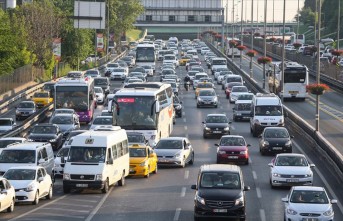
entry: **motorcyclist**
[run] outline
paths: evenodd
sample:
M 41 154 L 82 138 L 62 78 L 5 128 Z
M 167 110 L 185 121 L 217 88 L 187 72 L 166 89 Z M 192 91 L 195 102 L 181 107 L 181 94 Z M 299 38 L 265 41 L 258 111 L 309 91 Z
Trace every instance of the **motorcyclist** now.
M 184 86 L 187 91 L 189 90 L 190 82 L 190 77 L 188 76 L 186 76 L 184 80 Z

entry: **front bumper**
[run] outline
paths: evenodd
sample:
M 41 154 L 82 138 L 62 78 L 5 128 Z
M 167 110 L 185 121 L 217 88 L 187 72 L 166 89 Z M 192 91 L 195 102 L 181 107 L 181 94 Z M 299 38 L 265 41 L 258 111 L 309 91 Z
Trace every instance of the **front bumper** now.
M 207 205 L 203 205 L 197 202 L 195 202 L 194 211 L 194 217 L 205 218 L 205 217 L 210 218 L 208 217 L 225 218 L 245 218 L 246 216 L 245 211 L 245 207 L 243 206 L 235 206 L 227 208 L 222 208 L 220 207 L 216 208 L 208 207 Z
M 304 178 L 291 178 L 275 177 L 273 176 L 271 180 L 273 186 L 312 186 L 313 184 L 313 175 L 312 177 Z
M 287 146 L 289 147 L 283 146 L 269 146 L 265 147 L 261 147 L 262 151 L 269 153 L 287 153 L 292 152 L 292 146 Z
M 226 162 L 244 162 L 244 163 L 248 161 L 249 159 L 248 155 L 240 154 L 235 155 L 221 154 L 217 154 L 217 162 L 225 163 Z
M 70 189 L 103 189 L 105 184 L 105 181 L 90 181 L 72 180 L 63 180 L 63 186 Z
M 220 136 L 224 135 L 228 135 L 230 134 L 230 130 L 223 130 L 223 128 L 219 128 L 218 130 L 214 129 L 208 130 L 204 129 L 203 132 L 204 134 L 208 136 L 209 135 L 220 135 Z
M 36 190 L 35 190 L 28 192 L 27 192 L 22 189 L 20 190 L 16 190 L 15 195 L 15 202 L 33 202 L 35 198 Z
M 182 160 L 181 159 L 173 158 L 160 158 L 159 156 L 158 161 L 158 165 L 174 166 L 180 166 L 182 164 Z
M 200 106 L 210 106 L 214 107 L 218 105 L 218 103 L 213 101 L 207 102 L 201 101 L 197 101 L 197 105 Z
M 149 170 L 148 171 L 148 166 L 131 165 L 130 165 L 129 174 L 131 176 L 146 176 L 148 174 Z

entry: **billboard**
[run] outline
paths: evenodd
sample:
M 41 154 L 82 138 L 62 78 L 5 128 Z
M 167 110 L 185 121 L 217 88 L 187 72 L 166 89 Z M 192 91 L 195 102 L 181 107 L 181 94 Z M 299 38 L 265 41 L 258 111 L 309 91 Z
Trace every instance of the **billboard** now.
M 101 33 L 97 33 L 97 41 L 96 43 L 97 51 L 100 52 L 104 50 L 104 41 L 103 34 Z
M 55 58 L 56 59 L 54 60 L 61 61 L 61 38 L 54 38 L 53 41 L 52 46 L 53 50 L 53 54 Z
M 105 2 L 97 2 L 75 1 L 74 4 L 74 28 L 93 29 L 105 29 L 105 25 L 106 7 Z

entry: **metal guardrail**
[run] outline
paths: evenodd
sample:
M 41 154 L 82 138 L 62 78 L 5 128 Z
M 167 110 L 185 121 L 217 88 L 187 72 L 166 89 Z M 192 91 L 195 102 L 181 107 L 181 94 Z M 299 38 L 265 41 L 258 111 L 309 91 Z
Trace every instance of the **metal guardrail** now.
M 283 105 L 288 119 L 294 123 L 299 127 L 309 136 L 313 139 L 317 147 L 318 147 L 329 156 L 329 157 L 338 168 L 339 169 L 338 173 L 343 174 L 343 155 L 329 142 L 324 138 L 320 132 L 315 131 L 315 129 L 305 121 L 284 105 Z M 254 79 L 250 78 L 250 76 L 241 69 L 236 64 L 232 63 L 230 58 L 229 58 L 213 46 L 214 45 L 209 44 L 208 45 L 218 56 L 223 57 L 227 59 L 229 68 L 231 68 L 232 71 L 241 75 L 245 81 L 246 84 L 255 92 L 266 93 L 270 93 L 260 87 Z

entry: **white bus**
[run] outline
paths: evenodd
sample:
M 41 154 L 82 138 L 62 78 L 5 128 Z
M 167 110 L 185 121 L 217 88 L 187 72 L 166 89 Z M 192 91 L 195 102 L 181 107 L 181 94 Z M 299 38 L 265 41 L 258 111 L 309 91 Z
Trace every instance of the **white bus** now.
M 114 185 L 118 182 L 119 187 L 125 185 L 125 177 L 129 175 L 129 156 L 128 141 L 126 131 L 119 127 L 107 126 L 100 126 L 93 131 L 93 130 L 88 131 L 78 135 L 73 138 L 70 144 L 70 148 L 68 157 L 64 167 L 63 178 L 63 189 L 64 193 L 69 193 L 71 189 L 101 189 L 103 193 L 108 192 L 111 185 Z
M 306 86 L 307 86 L 309 81 L 309 77 L 308 68 L 304 65 L 300 64 L 296 62 L 285 62 L 284 79 L 284 84 L 282 85 L 282 69 L 281 63 L 276 64 L 275 73 L 275 79 L 274 74 L 273 66 L 270 66 L 270 74 L 268 82 L 269 86 L 270 92 L 276 92 L 282 97 L 287 99 L 288 98 L 305 100 L 307 96 Z M 284 86 L 284 90 L 282 90 L 282 86 Z M 275 86 L 275 91 L 274 89 Z
M 138 44 L 136 50 L 136 64 L 137 66 L 150 65 L 154 71 L 155 73 L 156 61 L 156 57 L 155 48 L 154 44 Z
M 298 35 L 294 33 L 293 35 L 292 33 L 290 40 L 290 44 L 296 43 L 305 44 L 305 35 L 303 34 L 298 34 Z
M 148 82 L 146 83 L 135 83 L 129 84 L 128 88 L 122 89 L 116 93 L 109 111 L 113 112 L 113 125 L 118 126 L 130 132 L 142 132 L 152 147 L 162 138 L 168 137 L 171 133 L 173 129 L 173 124 L 175 116 L 173 105 L 173 91 L 171 85 L 157 82 Z

